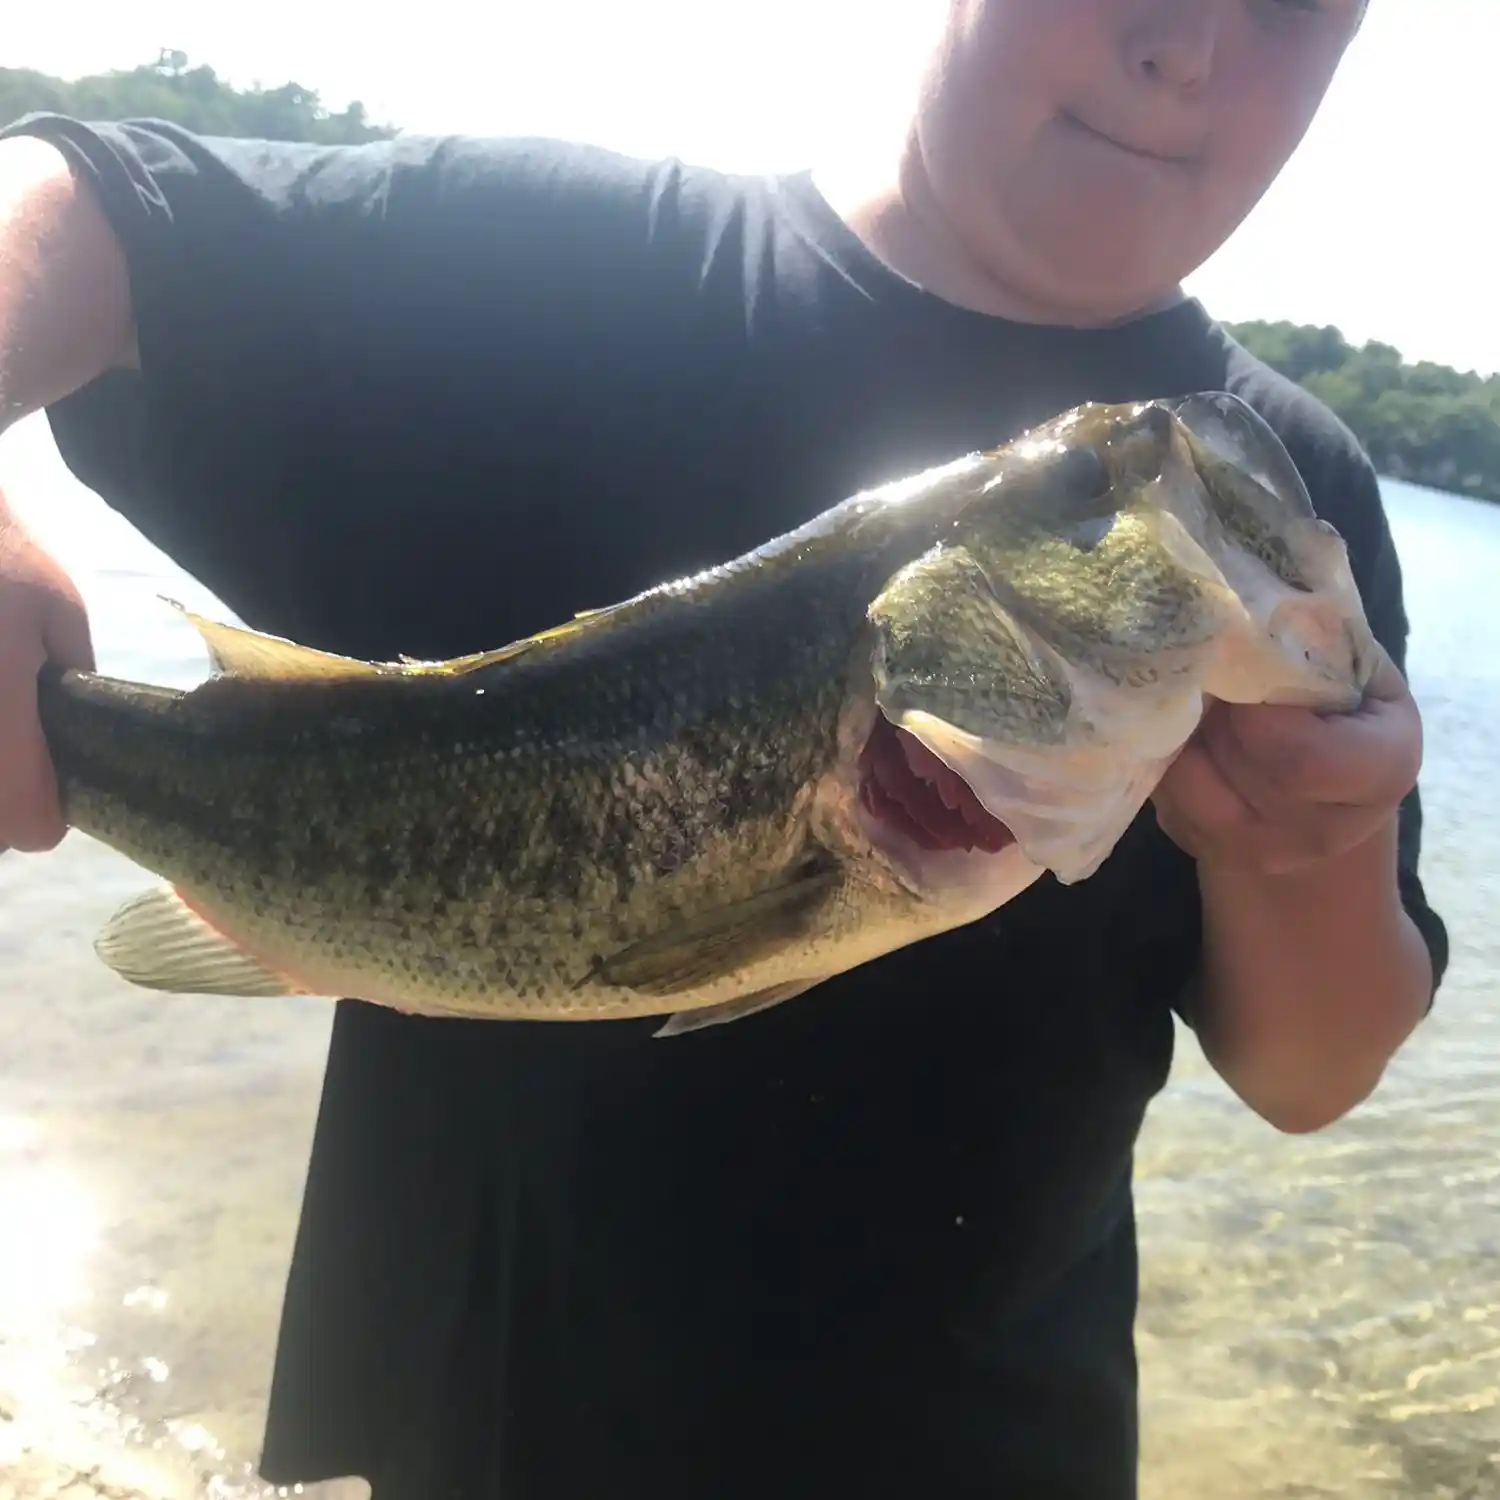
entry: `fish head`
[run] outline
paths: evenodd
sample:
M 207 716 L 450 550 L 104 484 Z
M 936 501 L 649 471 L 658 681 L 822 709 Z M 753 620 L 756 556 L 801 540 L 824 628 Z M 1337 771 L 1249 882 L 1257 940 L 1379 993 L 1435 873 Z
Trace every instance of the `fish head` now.
M 920 554 L 891 571 L 868 610 L 874 637 L 870 665 L 877 716 L 862 796 L 868 812 L 939 848 L 957 840 L 979 854 L 1016 842 L 1027 861 L 1069 883 L 1093 873 L 1116 844 L 1201 719 L 1205 696 L 1347 708 L 1357 703 L 1376 656 L 1340 537 L 1316 516 L 1294 465 L 1272 430 L 1241 401 L 1215 393 L 1183 400 L 1082 406 L 1034 430 L 967 472 L 969 492 Z
M 1280 437 L 1250 405 L 1228 392 L 1200 392 L 1169 400 L 1079 407 L 1004 449 L 1005 460 L 958 516 L 950 538 L 979 562 L 1002 597 L 1073 660 L 1109 672 L 1123 664 L 1186 662 L 1212 639 L 1218 643 L 1204 688 L 1228 701 L 1296 703 L 1329 710 L 1357 705 L 1379 658 L 1340 533 L 1316 512 L 1302 477 Z
M 1091 872 L 1112 847 L 1195 722 L 1180 706 L 1165 715 L 1149 712 L 1145 700 L 1173 696 L 1167 662 L 1211 638 L 1212 620 L 1196 558 L 1184 563 L 1173 532 L 1164 538 L 1149 499 L 1173 457 L 1177 423 L 1164 406 L 1143 404 L 1079 407 L 996 452 L 969 473 L 967 504 L 950 509 L 935 543 L 890 574 L 871 605 L 873 697 L 878 711 L 861 795 L 866 808 L 928 851 L 907 858 L 930 888 L 954 870 L 930 852 L 958 843 L 991 856 L 1013 841 L 1032 867 L 1072 880 Z
M 1220 655 L 1205 685 L 1207 692 L 1226 701 L 1287 703 L 1327 710 L 1348 710 L 1359 704 L 1381 654 L 1366 619 L 1344 540 L 1335 527 L 1317 515 L 1302 476 L 1277 434 L 1253 408 L 1228 392 L 1206 392 L 1171 402 L 1183 458 L 1179 462 L 1207 509 L 1200 539 L 1236 597 L 1235 617 L 1224 633 Z

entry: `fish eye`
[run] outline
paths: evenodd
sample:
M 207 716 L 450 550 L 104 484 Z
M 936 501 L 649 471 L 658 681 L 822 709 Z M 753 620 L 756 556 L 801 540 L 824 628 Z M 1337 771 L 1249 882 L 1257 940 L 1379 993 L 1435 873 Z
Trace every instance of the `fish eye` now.
M 1160 402 L 1153 401 L 1147 405 L 1140 414 L 1140 418 L 1152 438 L 1160 444 L 1170 440 L 1173 422 L 1172 413 Z
M 1083 444 L 1069 448 L 1055 459 L 1051 478 L 1058 487 L 1062 497 L 1075 503 L 1098 499 L 1109 493 L 1112 483 L 1109 467 L 1100 449 L 1092 444 Z

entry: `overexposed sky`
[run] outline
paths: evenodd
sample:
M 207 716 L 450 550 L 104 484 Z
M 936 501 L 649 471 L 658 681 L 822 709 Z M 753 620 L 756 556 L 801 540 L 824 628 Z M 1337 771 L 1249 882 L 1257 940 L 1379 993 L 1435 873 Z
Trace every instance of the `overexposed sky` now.
M 736 170 L 795 168 L 869 153 L 895 118 L 947 0 L 758 0 L 744 5 L 687 0 L 507 0 L 432 0 L 394 12 L 345 0 L 258 0 L 254 6 L 214 6 L 202 0 L 138 0 L 131 7 L 99 7 L 84 25 L 76 8 L 15 4 L 3 23 L 4 63 L 70 76 L 151 60 L 159 47 L 178 48 L 236 83 L 297 81 L 318 90 L 333 108 L 360 97 L 377 117 L 413 130 L 556 134 L 642 154 L 668 153 Z M 1191 287 L 1222 318 L 1270 317 L 1339 325 L 1351 339 L 1382 338 L 1414 358 L 1500 371 L 1500 321 L 1494 165 L 1500 106 L 1494 71 L 1500 52 L 1500 0 L 1373 0 L 1369 19 L 1301 152 L 1235 240 L 1195 277 Z

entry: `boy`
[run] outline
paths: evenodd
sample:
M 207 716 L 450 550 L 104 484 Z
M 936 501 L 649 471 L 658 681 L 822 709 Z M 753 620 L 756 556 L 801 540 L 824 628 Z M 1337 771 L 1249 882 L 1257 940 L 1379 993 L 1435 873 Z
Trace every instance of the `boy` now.
M 835 1495 L 1125 1500 L 1136 1493 L 1132 1144 L 1170 1065 L 1175 1008 L 1247 1104 L 1285 1130 L 1318 1129 L 1361 1101 L 1432 1001 L 1447 949 L 1418 877 L 1420 719 L 1404 684 L 1401 578 L 1368 460 L 1328 412 L 1235 347 L 1179 286 L 1248 213 L 1302 136 L 1360 19 L 1354 0 L 954 0 L 902 153 L 881 192 L 851 198 L 830 178 L 738 178 L 548 141 L 412 140 L 341 150 L 200 139 L 159 123 L 91 127 L 49 116 L 20 123 L 0 151 L 0 414 L 46 408 L 70 466 L 252 625 L 347 654 L 445 656 L 482 648 L 754 546 L 857 488 L 1003 439 L 1071 404 L 1230 388 L 1258 407 L 1285 440 L 1319 508 L 1346 536 L 1374 629 L 1391 657 L 1360 712 L 1333 720 L 1281 709 L 1216 710 L 1106 866 L 1078 888 L 1044 881 L 987 921 L 868 966 L 761 1016 L 661 1043 L 648 1024 L 534 1025 L 415 1020 L 349 1000 L 339 1008 L 282 1330 L 262 1473 L 279 1485 L 359 1472 L 381 1500 L 726 1500 Z M 62 833 L 31 686 L 43 657 L 88 662 L 88 632 L 72 586 L 14 530 L 0 559 L 0 840 L 41 850 Z

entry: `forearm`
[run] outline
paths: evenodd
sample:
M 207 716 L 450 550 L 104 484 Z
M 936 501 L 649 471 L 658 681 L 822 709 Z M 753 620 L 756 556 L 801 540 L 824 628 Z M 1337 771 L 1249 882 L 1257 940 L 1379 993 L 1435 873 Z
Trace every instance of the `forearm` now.
M 26 415 L 76 391 L 112 367 L 134 363 L 134 339 L 129 280 L 122 250 L 93 194 L 76 182 L 60 150 L 48 143 L 25 136 L 0 141 L 0 431 Z
M 1349 852 L 1294 875 L 1270 876 L 1199 866 L 1204 922 L 1203 952 L 1195 1001 L 1195 1025 L 1206 1056 L 1242 1098 L 1271 1123 L 1287 1131 L 1314 1131 L 1339 1118 L 1374 1091 L 1390 1058 L 1418 1024 L 1431 1001 L 1432 969 L 1425 942 L 1401 905 L 1396 879 L 1396 822 L 1394 816 L 1384 829 Z

